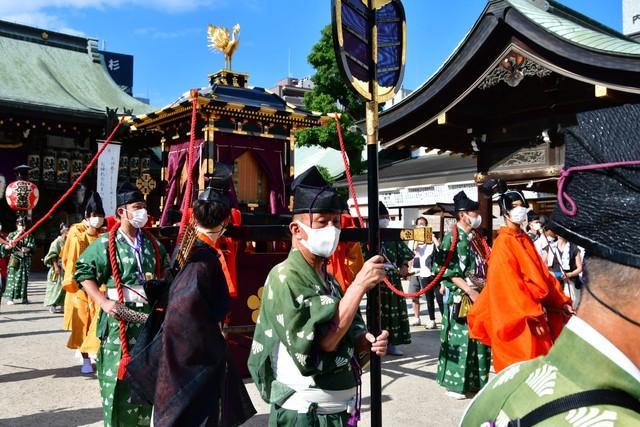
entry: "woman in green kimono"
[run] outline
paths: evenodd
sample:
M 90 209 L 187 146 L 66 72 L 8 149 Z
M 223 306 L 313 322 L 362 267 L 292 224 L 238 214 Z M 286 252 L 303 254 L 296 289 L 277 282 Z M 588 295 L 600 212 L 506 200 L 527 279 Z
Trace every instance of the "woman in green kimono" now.
M 62 313 L 65 293 L 62 287 L 63 272 L 61 267 L 60 256 L 62 250 L 65 242 L 68 230 L 66 224 L 62 223 L 60 226 L 60 234 L 51 244 L 48 252 L 43 260 L 44 264 L 49 267 L 47 278 L 47 286 L 44 301 L 44 306 L 48 306 L 51 313 Z
M 27 220 L 21 216 L 16 220 L 17 230 L 9 234 L 7 240 L 11 244 L 2 246 L 4 255 L 10 254 L 7 279 L 7 285 L 3 296 L 7 299 L 6 305 L 10 305 L 19 300 L 24 304 L 28 304 L 27 293 L 27 287 L 29 278 L 31 263 L 31 254 L 35 246 L 35 239 L 31 234 L 15 244 L 11 241 L 24 232 Z
M 468 235 L 471 230 L 480 226 L 481 218 L 477 212 L 480 204 L 470 200 L 462 190 L 454 198 L 455 209 L 458 220 L 456 224 L 458 236 L 454 251 L 450 262 L 442 277 L 441 283 L 450 291 L 445 302 L 445 311 L 442 318 L 441 345 L 438 362 L 437 377 L 438 383 L 447 389 L 449 396 L 459 400 L 466 398 L 466 393 L 476 392 L 486 384 L 491 364 L 490 349 L 478 341 L 470 339 L 466 317 L 458 317 L 455 308 L 465 294 L 473 301 L 479 296 L 478 292 L 471 288 L 467 280 L 469 276 L 476 274 L 475 256 L 471 249 Z M 436 275 L 444 264 L 452 243 L 452 232 L 447 232 L 444 237 L 432 267 L 432 270 Z
M 399 356 L 405 354 L 397 346 L 411 343 L 410 331 L 406 299 L 392 292 L 387 286 L 381 285 L 380 289 L 381 309 L 381 329 L 389 331 L 389 344 L 387 354 Z M 408 273 L 409 261 L 413 260 L 415 255 L 407 245 L 401 241 L 381 242 L 381 251 L 387 262 L 385 267 L 389 281 L 398 289 L 402 289 L 401 279 Z M 380 201 L 379 208 L 380 228 L 387 228 L 389 224 L 389 213 L 385 205 Z

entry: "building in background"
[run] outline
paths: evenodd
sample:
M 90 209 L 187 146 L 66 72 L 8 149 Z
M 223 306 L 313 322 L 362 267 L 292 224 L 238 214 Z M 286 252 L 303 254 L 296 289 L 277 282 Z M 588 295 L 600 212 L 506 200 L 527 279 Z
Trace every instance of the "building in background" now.
M 412 92 L 413 94 L 413 89 L 409 89 L 402 87 L 401 87 L 394 97 L 390 100 L 385 103 L 383 109 L 385 110 L 392 107 L 400 102 L 410 95 Z
M 31 216 L 38 219 L 56 202 L 83 170 L 97 149 L 96 140 L 104 139 L 108 121 L 107 108 L 139 114 L 146 112 L 150 108 L 123 92 L 110 76 L 104 57 L 98 50 L 98 40 L 59 33 L 0 20 L 0 155 L 0 181 L 12 182 L 15 178 L 13 168 L 22 163 L 33 167 L 28 178 L 40 188 L 40 200 Z M 53 218 L 35 232 L 38 248 L 33 257 L 35 270 L 42 255 L 42 247 L 58 235 L 58 226 L 61 221 L 72 222 L 82 218 L 82 204 L 87 191 L 96 187 L 96 176 L 93 171 L 84 181 L 85 188 L 81 188 L 63 204 Z M 14 227 L 14 214 L 7 206 L 4 195 L 0 193 L 0 221 L 6 231 Z M 128 169 L 121 172 L 127 176 L 140 172 Z
M 622 15 L 623 23 L 623 33 L 627 36 L 637 41 L 640 41 L 640 0 L 623 0 L 623 11 Z
M 271 91 L 283 99 L 297 108 L 304 108 L 304 95 L 312 90 L 314 86 L 310 77 L 296 78 L 289 77 L 279 80 L 271 90 Z
M 134 57 L 131 55 L 112 52 L 102 50 L 100 53 L 103 57 L 104 64 L 109 74 L 114 81 L 123 91 L 129 95 L 132 95 L 133 91 L 133 81 Z

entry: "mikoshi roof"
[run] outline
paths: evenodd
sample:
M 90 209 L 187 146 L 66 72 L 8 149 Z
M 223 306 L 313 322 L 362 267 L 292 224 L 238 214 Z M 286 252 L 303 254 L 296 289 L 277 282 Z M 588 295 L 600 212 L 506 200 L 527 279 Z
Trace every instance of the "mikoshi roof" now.
M 264 88 L 245 85 L 236 86 L 227 84 L 219 84 L 212 81 L 210 87 L 198 88 L 198 104 L 209 110 L 217 112 L 231 111 L 239 115 L 260 118 L 267 116 L 287 122 L 297 122 L 310 126 L 317 125 L 330 119 L 327 115 L 297 107 L 287 102 L 276 94 Z M 190 113 L 192 100 L 190 92 L 185 92 L 174 102 L 158 110 L 146 114 L 129 116 L 129 122 L 138 128 L 143 126 L 178 117 Z M 245 74 L 222 70 L 216 74 L 240 75 L 244 77 L 249 77 Z
M 617 96 L 588 101 L 577 96 L 569 99 L 562 97 L 556 102 L 558 113 L 569 114 L 590 109 L 640 100 L 640 44 L 614 30 L 552 0 L 489 0 L 483 12 L 465 37 L 440 68 L 409 96 L 380 115 L 380 139 L 383 147 L 422 146 L 464 153 L 473 153 L 471 138 L 466 136 L 467 124 L 471 123 L 481 127 L 491 126 L 502 120 L 518 120 L 512 104 L 515 91 L 496 85 L 485 91 L 482 84 L 499 72 L 501 61 L 512 52 L 523 55 L 529 76 L 538 73 L 537 80 L 556 81 L 559 76 L 574 83 L 563 86 L 558 93 L 586 95 L 586 87 L 601 86 L 615 92 Z M 530 82 L 536 79 L 528 77 L 518 87 L 518 103 L 530 105 L 539 116 L 544 114 L 543 106 L 534 102 L 545 100 L 546 92 Z M 460 124 L 458 133 L 435 124 L 449 112 L 448 122 Z M 414 50 L 410 54 L 429 54 Z
M 101 118 L 106 112 L 106 108 L 117 109 L 120 114 L 125 110 L 138 114 L 150 111 L 151 107 L 128 95 L 112 80 L 107 71 L 102 57 L 97 48 L 97 40 L 54 32 L 4 21 L 0 21 L 0 88 L 0 105 L 29 110 L 39 110 L 66 115 Z

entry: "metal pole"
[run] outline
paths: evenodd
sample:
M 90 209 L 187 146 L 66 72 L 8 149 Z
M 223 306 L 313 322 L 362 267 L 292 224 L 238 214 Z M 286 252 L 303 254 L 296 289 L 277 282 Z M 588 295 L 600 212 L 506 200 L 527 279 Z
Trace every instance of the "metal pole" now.
M 369 88 L 373 99 L 366 104 L 366 119 L 368 188 L 369 250 L 372 255 L 380 255 L 380 249 L 378 177 L 378 113 L 377 90 L 377 33 L 375 1 L 369 0 L 370 26 L 370 42 L 371 52 L 369 64 L 370 76 Z M 370 360 L 371 427 L 382 427 L 381 376 L 381 358 L 372 352 Z M 367 297 L 367 327 L 375 337 L 381 333 L 381 317 L 380 284 L 369 291 Z

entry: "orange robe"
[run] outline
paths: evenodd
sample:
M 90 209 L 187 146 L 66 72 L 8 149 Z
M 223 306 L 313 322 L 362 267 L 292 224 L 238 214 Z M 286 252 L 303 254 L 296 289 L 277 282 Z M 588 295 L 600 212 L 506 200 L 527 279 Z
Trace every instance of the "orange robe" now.
M 72 279 L 75 272 L 75 263 L 82 252 L 97 239 L 100 233 L 93 236 L 86 233 L 88 226 L 82 222 L 71 226 L 61 256 L 62 265 L 64 270 L 64 277 L 62 285 L 66 292 L 64 308 L 64 329 L 72 331 L 66 346 L 71 349 L 78 349 L 84 353 L 97 353 L 100 342 L 96 335 L 96 331 L 99 311 L 100 307 L 91 300 L 83 289 L 79 289 L 78 284 Z
M 364 263 L 364 259 L 361 246 L 359 242 L 343 242 L 338 244 L 336 251 L 329 259 L 327 266 L 327 271 L 335 277 L 344 292 L 353 281 L 355 277 L 362 267 Z M 354 228 L 355 224 L 353 218 L 347 214 L 341 214 L 341 228 Z
M 533 243 L 526 233 L 502 227 L 494 243 L 488 265 L 486 286 L 473 306 L 467 317 L 469 326 L 470 336 L 492 347 L 493 359 L 495 370 L 499 372 L 511 364 L 532 359 L 538 356 L 547 354 L 567 319 L 562 311 L 563 305 L 571 304 L 571 300 L 563 293 L 560 283 L 548 270 L 535 248 Z

